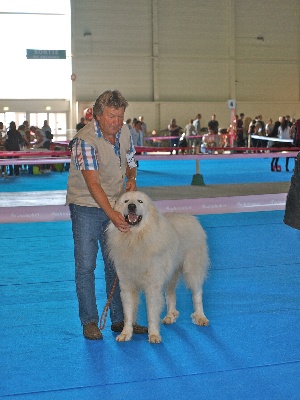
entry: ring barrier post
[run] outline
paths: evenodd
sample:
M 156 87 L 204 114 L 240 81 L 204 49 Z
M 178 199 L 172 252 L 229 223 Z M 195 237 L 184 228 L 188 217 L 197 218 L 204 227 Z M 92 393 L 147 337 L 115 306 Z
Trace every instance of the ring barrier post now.
M 191 185 L 198 185 L 202 186 L 205 185 L 203 176 L 200 173 L 200 163 L 199 159 L 196 159 L 196 174 L 194 174 L 192 180 Z

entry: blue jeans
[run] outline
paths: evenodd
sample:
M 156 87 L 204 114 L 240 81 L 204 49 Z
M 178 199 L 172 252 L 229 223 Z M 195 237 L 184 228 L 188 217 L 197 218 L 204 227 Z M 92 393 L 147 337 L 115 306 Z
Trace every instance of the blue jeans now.
M 94 322 L 98 323 L 99 317 L 96 300 L 95 285 L 95 274 L 96 262 L 99 246 L 100 245 L 104 263 L 107 299 L 109 297 L 114 281 L 116 274 L 115 268 L 113 263 L 109 258 L 106 249 L 106 237 L 105 232 L 109 219 L 101 208 L 81 206 L 74 204 L 69 205 L 71 215 L 74 244 L 75 270 L 76 289 L 79 305 L 79 317 L 83 326 L 90 322 Z M 120 295 L 119 281 L 118 280 L 110 304 L 110 315 L 112 323 L 124 321 L 123 310 Z

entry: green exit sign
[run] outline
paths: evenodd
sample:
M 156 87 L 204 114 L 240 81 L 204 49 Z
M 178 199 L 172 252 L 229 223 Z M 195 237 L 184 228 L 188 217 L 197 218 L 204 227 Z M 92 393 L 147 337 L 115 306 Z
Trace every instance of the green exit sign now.
M 66 59 L 66 50 L 43 50 L 27 49 L 27 59 Z

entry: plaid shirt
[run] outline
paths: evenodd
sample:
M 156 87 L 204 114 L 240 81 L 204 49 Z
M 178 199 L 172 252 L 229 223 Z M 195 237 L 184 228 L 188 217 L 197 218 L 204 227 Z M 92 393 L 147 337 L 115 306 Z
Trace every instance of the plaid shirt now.
M 77 138 L 72 148 L 72 151 L 77 171 L 78 170 L 99 170 L 99 165 L 98 161 L 97 152 L 94 148 L 83 140 L 84 139 Z M 115 145 L 112 145 L 114 149 L 115 154 L 120 158 L 120 150 L 119 141 L 121 133 L 121 129 L 116 135 L 116 140 Z M 101 131 L 99 126 L 98 121 L 94 121 L 95 131 L 95 136 L 99 138 L 102 137 L 106 140 Z M 130 137 L 130 154 L 135 152 L 132 140 Z

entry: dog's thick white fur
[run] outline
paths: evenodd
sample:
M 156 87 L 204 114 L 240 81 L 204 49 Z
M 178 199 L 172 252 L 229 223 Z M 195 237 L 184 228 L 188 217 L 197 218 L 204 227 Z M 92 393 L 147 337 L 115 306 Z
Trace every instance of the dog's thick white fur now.
M 163 321 L 166 324 L 174 323 L 180 313 L 176 309 L 176 284 L 181 273 L 192 293 L 194 312 L 191 316 L 194 323 L 204 327 L 210 323 L 204 314 L 202 300 L 202 287 L 209 264 L 209 259 L 205 232 L 195 217 L 188 214 L 167 213 L 163 214 L 159 212 L 150 198 L 144 193 L 137 191 L 131 191 L 123 194 L 116 203 L 115 209 L 122 213 L 132 226 L 128 233 L 121 232 L 110 222 L 108 229 L 108 247 L 110 255 L 114 262 L 120 283 L 122 301 L 124 313 L 124 330 L 117 336 L 116 341 L 129 341 L 132 336 L 140 291 L 145 293 L 147 309 L 149 343 L 161 343 L 160 328 L 160 317 L 164 304 L 164 291 L 166 295 L 167 313 Z

